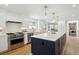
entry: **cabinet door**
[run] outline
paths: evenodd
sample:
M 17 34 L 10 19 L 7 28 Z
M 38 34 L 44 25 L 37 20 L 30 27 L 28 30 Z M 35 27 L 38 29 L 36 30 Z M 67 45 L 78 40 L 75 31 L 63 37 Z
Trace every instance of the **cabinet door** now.
M 60 55 L 61 54 L 60 47 L 61 47 L 60 44 L 60 37 L 55 43 L 55 53 L 56 55 Z
M 62 55 L 63 45 L 63 40 L 64 40 L 63 36 L 61 37 L 60 38 L 60 51 Z
M 47 41 L 46 39 L 45 44 L 46 42 L 45 47 L 44 49 L 45 51 L 48 55 L 55 55 L 55 42 L 51 41 Z
M 8 49 L 8 42 L 6 37 L 4 36 L 0 36 L 0 52 L 4 51 Z
M 24 44 L 27 44 L 28 43 L 28 39 L 27 34 L 24 34 Z
M 32 42 L 31 41 L 31 36 L 34 34 L 32 33 L 28 33 L 27 35 L 28 39 L 28 43 Z
M 32 53 L 35 55 L 50 55 L 55 54 L 55 47 L 54 42 L 48 41 L 42 39 L 36 38 L 32 38 L 32 44 L 31 49 L 32 47 Z
M 64 34 L 60 39 L 60 50 L 61 54 L 62 54 L 66 41 L 66 34 Z

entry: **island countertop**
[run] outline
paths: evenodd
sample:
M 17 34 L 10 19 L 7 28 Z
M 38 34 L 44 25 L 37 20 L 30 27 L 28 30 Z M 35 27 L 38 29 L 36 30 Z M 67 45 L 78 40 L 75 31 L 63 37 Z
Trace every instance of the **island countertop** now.
M 35 35 L 34 35 L 30 37 L 42 39 L 44 40 L 55 41 L 65 34 L 65 32 L 57 32 L 54 34 L 46 33 Z

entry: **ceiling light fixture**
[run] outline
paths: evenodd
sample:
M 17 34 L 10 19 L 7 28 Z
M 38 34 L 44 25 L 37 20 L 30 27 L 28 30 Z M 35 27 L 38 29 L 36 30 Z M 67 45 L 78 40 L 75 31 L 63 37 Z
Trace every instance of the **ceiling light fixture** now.
M 75 17 L 74 13 L 73 15 L 72 13 L 72 17 Z
M 55 12 L 53 12 L 52 15 L 55 15 Z
M 76 4 L 73 4 L 72 7 L 76 7 Z
M 51 15 L 47 15 L 47 10 L 48 6 L 45 5 L 44 7 L 45 11 L 45 15 L 44 13 L 45 17 L 46 20 L 48 17 L 46 17 Z M 54 12 L 51 13 L 53 18 L 54 20 L 56 17 L 56 13 Z
M 55 12 L 53 12 L 52 15 L 53 19 L 55 20 L 56 19 Z
M 3 4 L 6 6 L 8 6 L 8 4 Z

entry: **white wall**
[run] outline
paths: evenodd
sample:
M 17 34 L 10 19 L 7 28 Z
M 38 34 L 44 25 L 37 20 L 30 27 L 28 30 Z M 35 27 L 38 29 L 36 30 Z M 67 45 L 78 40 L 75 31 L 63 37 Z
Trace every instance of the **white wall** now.
M 62 21 L 58 21 L 58 32 L 66 32 L 66 21 L 60 20 Z
M 3 29 L 2 35 L 3 33 L 4 35 L 6 31 L 6 27 L 5 23 L 6 22 L 5 19 L 4 11 L 3 13 L 1 9 L 0 11 L 0 27 L 4 28 Z

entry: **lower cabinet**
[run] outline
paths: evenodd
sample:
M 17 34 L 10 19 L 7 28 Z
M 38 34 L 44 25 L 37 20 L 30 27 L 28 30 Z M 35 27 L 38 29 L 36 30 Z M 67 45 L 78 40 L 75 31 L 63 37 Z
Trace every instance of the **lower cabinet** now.
M 4 52 L 4 51 L 8 50 L 8 41 L 6 37 L 6 35 L 0 35 L 0 53 Z
M 61 55 L 62 53 L 63 48 L 65 44 L 65 41 L 64 36 L 66 38 L 64 35 L 56 41 L 51 41 L 45 40 L 38 38 L 31 37 L 32 44 L 31 45 L 31 51 L 33 55 Z
M 28 32 L 24 33 L 24 44 L 30 43 L 31 42 L 31 38 L 30 37 L 34 34 L 32 33 L 26 33 Z
M 28 40 L 27 40 L 29 44 L 31 41 L 31 36 L 34 34 L 32 33 L 27 33 Z
M 28 42 L 28 38 L 27 33 L 24 33 L 24 44 L 27 44 Z
M 53 43 L 50 41 L 43 40 L 34 38 L 32 38 L 32 52 L 31 50 L 32 54 L 37 55 L 47 55 L 50 54 L 48 55 L 55 54 L 55 43 L 53 41 Z

